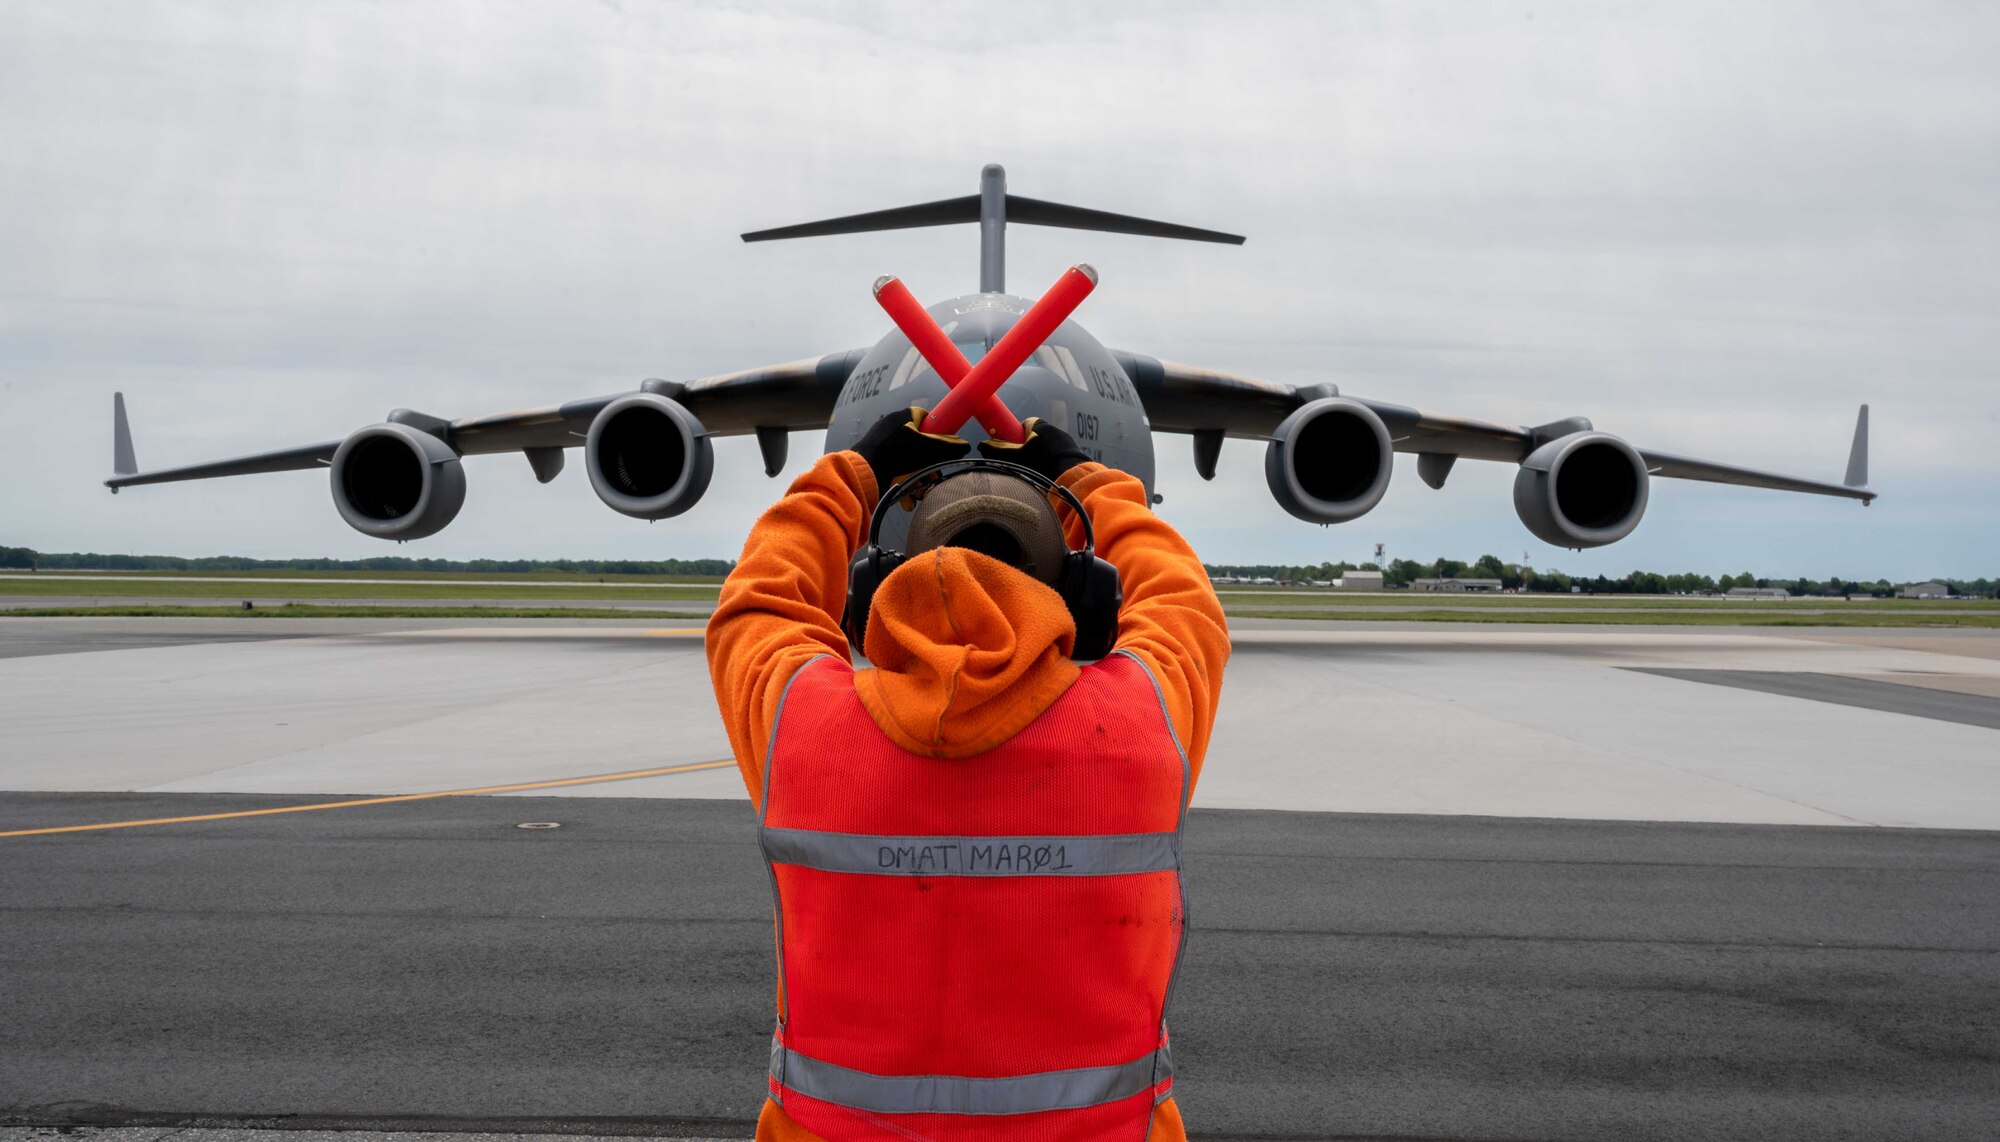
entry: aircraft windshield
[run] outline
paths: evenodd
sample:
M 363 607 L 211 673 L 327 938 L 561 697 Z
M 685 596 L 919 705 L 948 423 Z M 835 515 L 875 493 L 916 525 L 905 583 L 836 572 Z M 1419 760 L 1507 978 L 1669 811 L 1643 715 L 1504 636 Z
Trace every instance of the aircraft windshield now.
M 895 390 L 920 378 L 930 371 L 930 365 L 914 347 L 907 351 L 887 385 L 887 389 Z M 968 362 L 976 362 L 989 348 L 984 340 L 953 342 Z

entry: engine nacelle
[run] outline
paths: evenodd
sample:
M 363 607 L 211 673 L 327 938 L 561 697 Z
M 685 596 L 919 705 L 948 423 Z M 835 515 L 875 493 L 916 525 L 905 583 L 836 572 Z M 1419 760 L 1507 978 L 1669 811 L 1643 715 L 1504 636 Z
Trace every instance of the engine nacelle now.
M 599 412 L 590 425 L 584 447 L 586 469 L 595 492 L 606 505 L 623 514 L 649 520 L 669 518 L 687 511 L 704 495 L 713 471 L 713 447 L 704 425 L 681 404 L 658 394 L 642 392 L 619 397 Z
M 1587 431 L 1569 434 L 1540 446 L 1522 463 L 1514 484 L 1514 501 L 1518 517 L 1535 536 L 1552 545 L 1575 549 L 1603 546 L 1626 537 L 1640 523 L 1649 497 L 1649 476 L 1643 457 L 1623 439 L 1606 433 Z
M 1379 502 L 1388 486 L 1392 468 L 1393 446 L 1385 424 L 1373 410 L 1356 401 L 1338 396 L 1310 401 L 1286 417 L 1275 430 L 1266 455 L 1266 480 L 1279 505 L 1296 518 L 1322 524 L 1345 522 L 1365 514 Z
M 404 424 L 382 423 L 359 429 L 342 441 L 331 460 L 332 497 L 343 519 L 356 530 L 378 538 L 401 541 L 427 537 L 448 526 L 463 505 L 466 486 L 459 455 L 440 438 Z

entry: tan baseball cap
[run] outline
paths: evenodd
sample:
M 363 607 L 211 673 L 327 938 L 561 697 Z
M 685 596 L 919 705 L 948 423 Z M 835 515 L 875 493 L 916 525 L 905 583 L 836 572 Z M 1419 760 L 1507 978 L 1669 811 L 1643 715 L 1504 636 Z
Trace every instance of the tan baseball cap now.
M 1000 472 L 974 470 L 950 476 L 929 490 L 913 511 L 906 543 L 910 556 L 946 545 L 978 551 L 1011 565 L 1042 582 L 1054 584 L 1068 548 L 1058 516 L 1043 491 L 1023 479 Z

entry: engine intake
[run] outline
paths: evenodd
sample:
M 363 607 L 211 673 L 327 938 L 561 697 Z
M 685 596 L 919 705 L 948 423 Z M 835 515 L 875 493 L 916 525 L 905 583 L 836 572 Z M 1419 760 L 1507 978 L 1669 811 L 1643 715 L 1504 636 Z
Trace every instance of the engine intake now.
M 1299 519 L 1322 524 L 1339 523 L 1357 518 L 1375 507 L 1387 489 L 1392 469 L 1393 447 L 1386 427 L 1374 410 L 1349 398 L 1327 397 L 1307 403 L 1290 414 L 1276 429 L 1266 455 L 1266 481 L 1280 506 Z
M 1603 546 L 1626 537 L 1640 523 L 1649 497 L 1649 477 L 1643 457 L 1621 437 L 1589 430 L 1564 436 L 1540 446 L 1522 463 L 1514 484 L 1514 501 L 1518 517 L 1535 536 L 1553 545 L 1575 549 Z
M 340 443 L 331 462 L 332 498 L 345 521 L 357 530 L 378 538 L 401 541 L 424 538 L 441 530 L 453 520 L 464 502 L 466 483 L 458 454 L 440 438 L 404 424 L 382 423 L 357 430 Z
M 695 505 L 706 491 L 713 471 L 713 446 L 702 422 L 678 402 L 654 393 L 634 393 L 616 399 L 599 412 L 592 422 L 585 441 L 585 464 L 595 493 L 609 508 L 640 519 L 657 520 L 679 515 Z

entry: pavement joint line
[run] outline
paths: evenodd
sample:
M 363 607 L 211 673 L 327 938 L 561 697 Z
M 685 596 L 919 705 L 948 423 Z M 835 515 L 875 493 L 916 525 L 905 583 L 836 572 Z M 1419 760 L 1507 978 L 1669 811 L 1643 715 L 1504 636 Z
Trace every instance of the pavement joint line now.
M 36 836 L 210 821 L 408 802 L 440 798 L 500 793 L 636 779 L 715 769 L 735 765 L 736 761 L 730 759 L 668 767 L 545 781 L 357 799 L 231 812 L 6 831 L 0 831 L 0 838 Z

